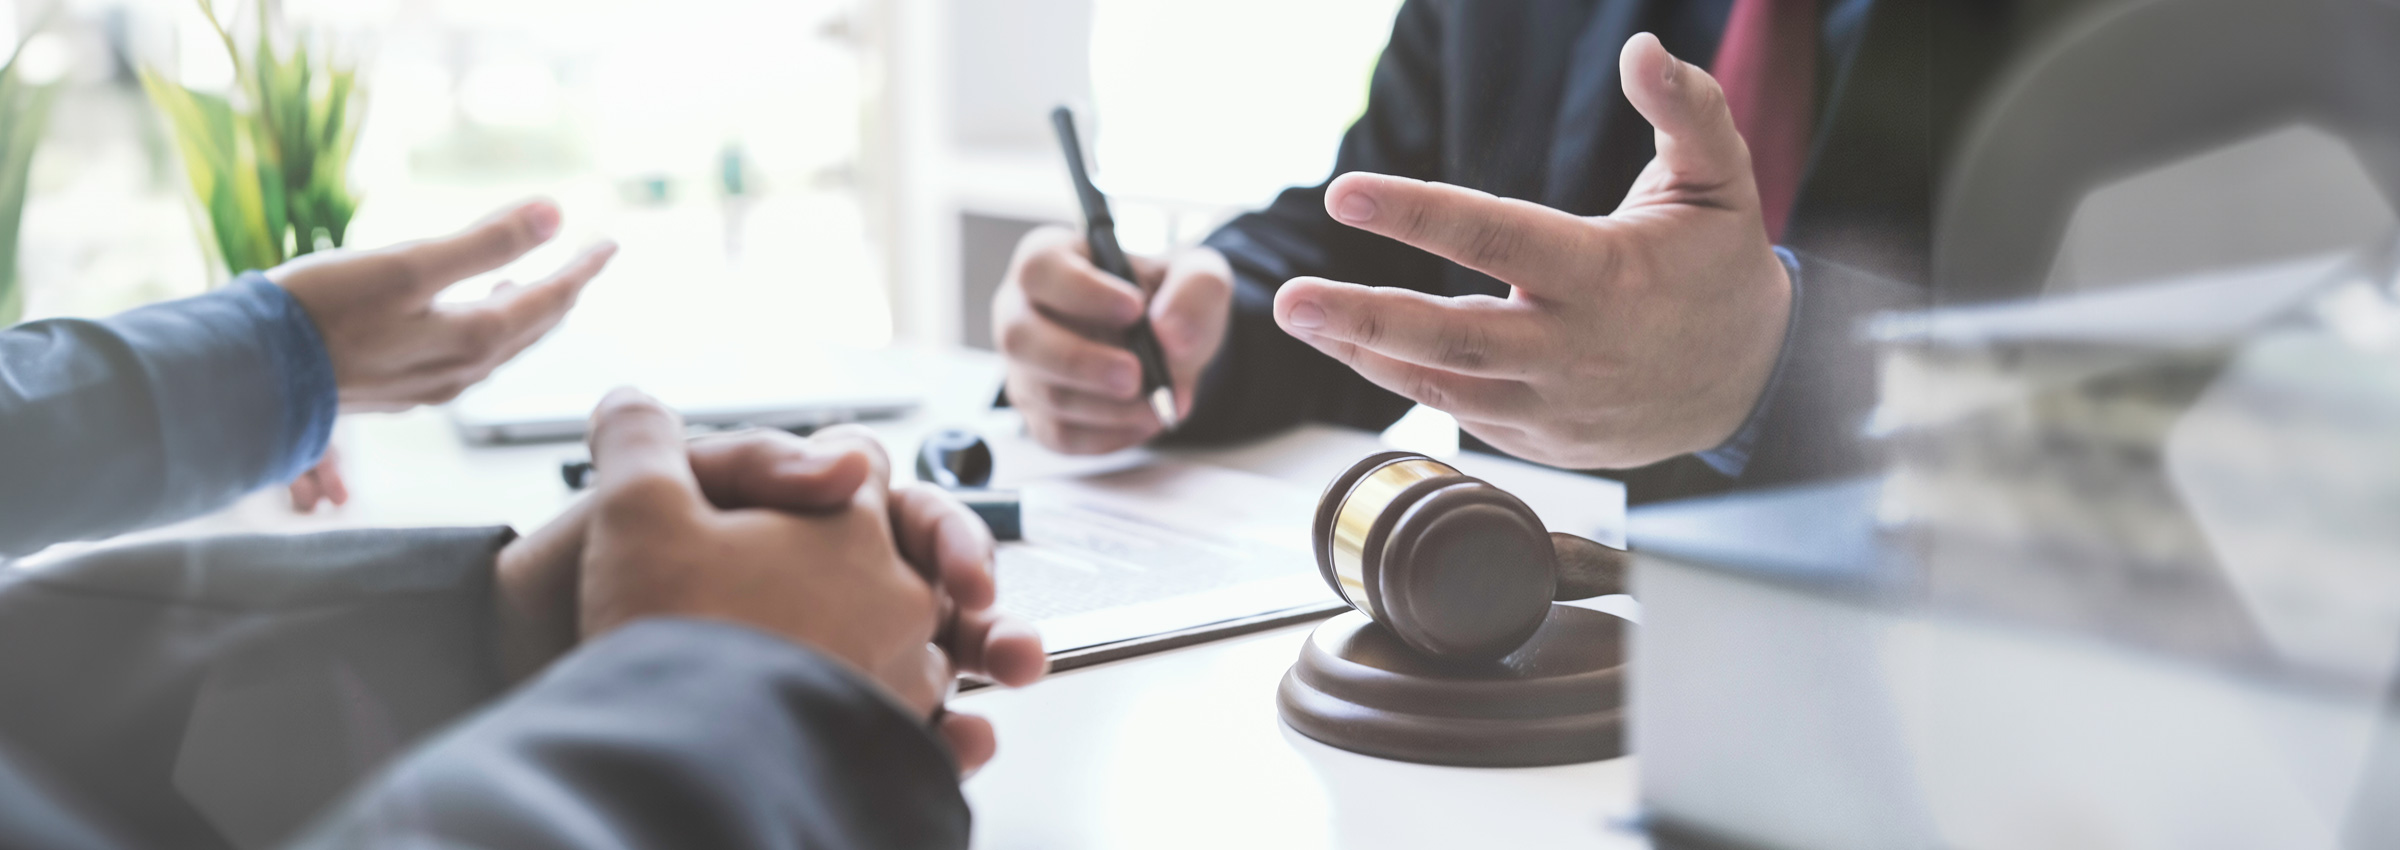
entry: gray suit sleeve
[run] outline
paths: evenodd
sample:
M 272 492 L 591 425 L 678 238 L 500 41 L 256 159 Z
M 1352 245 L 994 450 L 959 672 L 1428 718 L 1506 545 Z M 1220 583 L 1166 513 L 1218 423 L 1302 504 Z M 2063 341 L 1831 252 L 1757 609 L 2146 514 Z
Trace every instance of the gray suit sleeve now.
M 560 848 L 964 848 L 970 820 L 948 751 L 915 719 L 844 666 L 797 644 L 741 627 L 693 620 L 653 620 L 619 629 L 577 651 L 523 689 L 400 761 L 320 823 L 299 844 L 305 848 L 393 847 Z
M 46 790 L 55 810 L 83 813 L 130 847 L 261 848 L 277 845 L 366 776 L 427 735 L 489 701 L 503 689 L 492 638 L 494 554 L 513 532 L 486 528 L 343 532 L 302 536 L 229 537 L 114 547 L 50 563 L 0 570 L 0 761 L 0 773 Z M 74 846 L 66 837 L 25 846 Z
M 316 462 L 330 434 L 337 399 L 333 370 L 311 318 L 284 290 L 253 273 L 209 295 L 146 307 L 98 321 L 67 319 L 33 322 L 0 331 L 0 486 L 0 556 L 27 553 L 57 542 L 101 537 L 201 514 L 261 486 L 288 481 Z

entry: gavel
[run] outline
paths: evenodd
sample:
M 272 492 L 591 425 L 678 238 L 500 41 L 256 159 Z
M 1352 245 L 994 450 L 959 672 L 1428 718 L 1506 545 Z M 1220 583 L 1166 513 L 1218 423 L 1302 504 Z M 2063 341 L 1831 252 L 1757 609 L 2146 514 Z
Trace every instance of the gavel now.
M 1321 574 L 1338 595 L 1410 647 L 1431 657 L 1455 660 L 1495 660 L 1520 646 L 1543 624 L 1552 603 L 1625 592 L 1625 552 L 1570 534 L 1549 532 L 1533 511 L 1516 496 L 1425 455 L 1398 451 L 1374 454 L 1356 463 L 1331 483 L 1319 501 L 1312 537 Z
M 1308 737 L 1355 752 L 1409 761 L 1468 766 L 1532 766 L 1611 758 L 1624 752 L 1625 621 L 1598 611 L 1554 603 L 1626 591 L 1626 553 L 1574 535 L 1549 532 L 1531 508 L 1512 494 L 1421 453 L 1387 452 L 1365 457 L 1333 480 L 1319 500 L 1311 535 L 1323 581 L 1354 609 L 1320 624 L 1278 689 L 1279 713 L 1288 725 Z

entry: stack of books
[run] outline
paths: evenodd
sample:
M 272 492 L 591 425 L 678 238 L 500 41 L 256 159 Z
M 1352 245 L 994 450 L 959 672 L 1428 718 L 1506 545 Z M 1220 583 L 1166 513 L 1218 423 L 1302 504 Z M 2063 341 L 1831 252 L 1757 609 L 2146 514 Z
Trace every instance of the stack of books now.
M 2364 683 L 2387 682 L 2400 655 L 2400 362 L 2400 291 L 2395 291 L 2395 250 L 2382 248 L 2057 298 L 1881 317 L 1869 331 L 1879 346 L 1882 398 L 1870 428 L 1887 443 L 1890 460 L 1877 521 L 1922 569 L 1923 593 L 1937 607 L 2113 639 L 2244 667 L 2267 667 Z

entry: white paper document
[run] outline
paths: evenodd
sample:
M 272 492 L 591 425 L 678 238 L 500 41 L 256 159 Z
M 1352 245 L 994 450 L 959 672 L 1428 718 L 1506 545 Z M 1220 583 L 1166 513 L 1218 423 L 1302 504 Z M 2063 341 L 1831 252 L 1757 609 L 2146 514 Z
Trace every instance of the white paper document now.
M 1002 545 L 998 557 L 999 606 L 1035 621 L 1051 653 L 1161 634 L 1292 608 L 1339 601 L 1318 575 L 1308 537 L 1317 494 L 1293 484 L 1242 471 L 1157 459 L 1146 465 L 1076 477 L 1036 480 L 1022 484 L 1025 540 Z

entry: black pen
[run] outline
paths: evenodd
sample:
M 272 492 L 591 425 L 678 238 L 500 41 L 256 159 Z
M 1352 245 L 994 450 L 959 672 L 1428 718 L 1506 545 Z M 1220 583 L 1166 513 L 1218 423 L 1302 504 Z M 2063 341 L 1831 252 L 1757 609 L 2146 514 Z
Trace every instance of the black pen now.
M 1139 278 L 1115 237 L 1113 217 L 1106 198 L 1093 183 L 1086 168 L 1072 112 L 1062 105 L 1050 113 L 1086 220 L 1086 237 L 1094 265 L 1139 287 Z M 1178 425 L 1177 406 L 1166 361 L 1147 318 L 1146 310 L 1134 323 L 1128 333 L 1127 346 L 1139 360 L 1142 373 L 1142 392 L 1165 429 L 1172 432 Z

